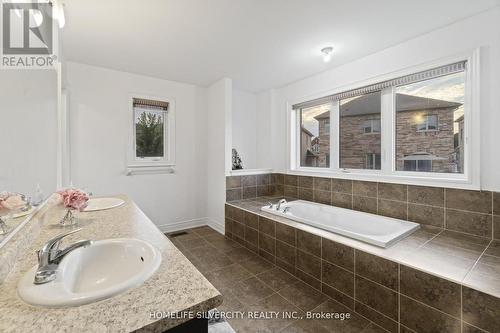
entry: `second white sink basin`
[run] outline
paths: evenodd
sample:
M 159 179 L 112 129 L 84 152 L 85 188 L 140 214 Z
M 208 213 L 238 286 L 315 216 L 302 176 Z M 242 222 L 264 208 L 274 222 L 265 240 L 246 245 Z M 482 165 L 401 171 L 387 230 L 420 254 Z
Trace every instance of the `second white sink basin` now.
M 76 249 L 65 256 L 59 265 L 56 279 L 45 284 L 35 285 L 33 281 L 37 266 L 33 268 L 23 276 L 18 285 L 18 294 L 25 301 L 33 305 L 52 307 L 62 307 L 83 305 L 110 297 L 129 289 L 140 285 L 150 277 L 158 268 L 161 262 L 161 253 L 152 245 L 144 241 L 136 239 L 109 239 L 94 242 L 89 247 Z

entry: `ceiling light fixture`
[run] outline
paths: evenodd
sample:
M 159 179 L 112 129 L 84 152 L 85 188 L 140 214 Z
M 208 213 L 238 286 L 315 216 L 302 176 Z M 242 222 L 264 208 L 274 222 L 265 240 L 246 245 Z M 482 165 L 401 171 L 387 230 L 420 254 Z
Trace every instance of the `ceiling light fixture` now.
M 323 54 L 323 59 L 325 63 L 329 62 L 331 60 L 331 56 L 333 51 L 333 47 L 329 46 L 331 47 L 325 47 L 321 49 L 321 53 Z

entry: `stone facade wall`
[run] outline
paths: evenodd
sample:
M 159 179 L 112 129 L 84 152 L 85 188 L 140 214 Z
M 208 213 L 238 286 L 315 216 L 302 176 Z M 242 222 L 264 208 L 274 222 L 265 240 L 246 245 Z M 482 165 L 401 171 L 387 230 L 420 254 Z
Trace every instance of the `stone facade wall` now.
M 397 170 L 404 170 L 404 161 L 399 160 L 404 157 L 419 152 L 425 152 L 440 157 L 448 158 L 446 160 L 432 162 L 432 172 L 452 172 L 454 168 L 452 162 L 452 157 L 454 150 L 454 136 L 453 127 L 454 123 L 453 114 L 454 109 L 442 110 L 427 110 L 411 112 L 398 112 L 396 123 L 396 166 Z M 416 119 L 426 115 L 438 115 L 438 130 L 418 132 Z
M 364 133 L 363 125 L 365 121 L 373 119 L 380 119 L 380 115 L 363 115 L 361 116 L 351 116 L 341 117 L 340 122 L 340 167 L 343 168 L 364 169 L 366 165 L 366 154 L 381 154 L 381 133 Z
M 420 152 L 428 153 L 440 157 L 446 158 L 446 160 L 433 161 L 432 172 L 453 172 L 454 166 L 452 157 L 454 152 L 453 109 L 448 110 L 412 111 L 397 113 L 396 136 L 398 145 L 396 150 L 397 170 L 404 170 L 404 162 L 400 158 Z M 364 133 L 363 126 L 366 120 L 380 119 L 380 115 L 362 115 L 360 116 L 347 116 L 340 119 L 340 168 L 364 169 L 366 165 L 366 154 L 381 154 L 381 133 Z M 438 130 L 418 132 L 416 119 L 425 115 L 438 115 Z M 330 141 L 325 129 L 325 119 L 320 120 L 320 166 L 325 166 L 326 154 L 330 148 Z

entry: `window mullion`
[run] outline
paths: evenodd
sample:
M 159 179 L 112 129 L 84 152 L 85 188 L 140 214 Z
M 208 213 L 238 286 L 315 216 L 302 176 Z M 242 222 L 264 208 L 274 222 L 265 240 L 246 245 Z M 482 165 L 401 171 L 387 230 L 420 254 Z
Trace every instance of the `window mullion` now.
M 395 153 L 394 149 L 395 145 L 394 143 L 395 137 L 395 126 L 394 88 L 390 86 L 389 88 L 383 89 L 381 95 L 381 172 L 384 174 L 390 174 L 394 172 L 394 159 Z
M 330 170 L 339 170 L 340 148 L 340 102 L 337 100 L 332 102 L 332 106 L 330 112 L 330 120 L 331 118 L 330 127 L 330 157 L 331 155 L 330 164 Z

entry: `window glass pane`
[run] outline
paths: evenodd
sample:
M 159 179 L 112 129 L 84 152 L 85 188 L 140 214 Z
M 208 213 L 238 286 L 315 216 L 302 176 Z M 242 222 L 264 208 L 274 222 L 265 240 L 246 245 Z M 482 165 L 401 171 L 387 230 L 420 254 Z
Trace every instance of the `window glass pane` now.
M 465 72 L 457 73 L 402 86 L 396 87 L 396 170 L 405 171 L 437 172 L 446 173 L 463 173 L 464 159 L 464 139 L 461 134 L 464 126 L 464 118 Z
M 161 110 L 149 109 L 145 108 L 135 107 L 134 109 L 136 148 L 136 158 L 151 158 L 155 157 L 160 158 L 164 156 L 164 116 L 165 112 Z
M 380 159 L 381 143 L 380 126 L 381 104 L 381 92 L 372 93 L 340 100 L 340 168 L 365 169 L 380 169 Z M 366 157 L 372 155 L 369 163 Z M 376 163 L 376 156 L 378 155 L 378 163 Z
M 328 168 L 330 165 L 330 116 L 331 103 L 321 105 L 300 110 L 300 148 L 300 165 L 304 167 L 321 167 Z

